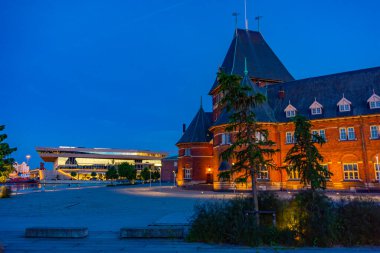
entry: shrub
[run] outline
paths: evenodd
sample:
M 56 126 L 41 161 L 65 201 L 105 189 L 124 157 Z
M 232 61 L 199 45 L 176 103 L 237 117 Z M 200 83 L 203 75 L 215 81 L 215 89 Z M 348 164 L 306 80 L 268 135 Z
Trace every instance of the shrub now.
M 272 218 L 270 214 L 269 220 L 265 219 L 261 219 L 262 222 L 260 227 L 256 227 L 253 215 L 246 215 L 246 211 L 252 210 L 252 198 L 239 197 L 226 201 L 219 201 L 207 202 L 196 206 L 195 213 L 192 220 L 192 226 L 187 240 L 196 241 L 220 243 L 242 244 L 251 246 L 280 244 L 289 245 L 294 245 L 294 233 L 287 228 L 280 230 L 272 226 Z M 262 211 L 265 207 L 271 210 L 276 210 L 281 208 L 285 205 L 272 193 L 264 193 L 260 192 L 259 197 L 259 201 Z
M 338 206 L 338 221 L 339 235 L 338 242 L 346 246 L 363 245 L 380 245 L 380 208 L 379 204 L 369 199 L 358 198 L 353 200 L 342 200 Z
M 9 198 L 11 195 L 11 191 L 10 187 L 4 186 L 0 186 L 0 198 Z
M 323 194 L 315 191 L 306 190 L 298 193 L 285 209 L 283 221 L 280 226 L 285 226 L 295 233 L 299 245 L 316 246 L 324 247 L 333 245 L 336 237 L 336 214 L 333 202 Z

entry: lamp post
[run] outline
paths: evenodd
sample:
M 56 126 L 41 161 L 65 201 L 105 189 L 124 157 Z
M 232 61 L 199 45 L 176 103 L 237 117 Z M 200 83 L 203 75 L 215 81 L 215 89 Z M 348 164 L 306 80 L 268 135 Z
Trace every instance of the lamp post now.
M 150 180 L 150 189 L 151 187 L 151 180 L 152 182 L 151 177 L 151 169 L 149 167 L 150 178 L 149 182 Z
M 379 161 L 379 157 L 380 156 L 376 155 L 376 162 L 375 171 L 378 177 L 379 184 L 380 186 L 380 170 Z
M 176 174 L 174 170 L 173 171 L 173 177 L 174 175 L 173 180 L 173 185 L 175 188 L 176 184 Z
M 32 156 L 28 154 L 27 156 L 26 154 L 27 164 L 28 165 L 29 165 L 29 161 L 31 157 Z
M 162 169 L 163 168 L 159 167 L 160 175 L 159 174 L 160 178 L 160 188 L 162 185 L 162 173 L 161 175 L 162 171 Z

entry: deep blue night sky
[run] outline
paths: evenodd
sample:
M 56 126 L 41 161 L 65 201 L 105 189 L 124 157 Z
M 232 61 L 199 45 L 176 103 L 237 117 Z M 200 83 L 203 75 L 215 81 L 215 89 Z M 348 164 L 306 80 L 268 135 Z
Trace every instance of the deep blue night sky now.
M 207 94 L 215 78 L 217 68 L 221 64 L 232 38 L 234 27 L 233 11 L 239 11 L 239 27 L 243 27 L 244 0 L 146 0 L 142 1 L 128 0 L 74 0 L 57 1 L 45 0 L 1 0 L 0 5 L 0 70 L 1 100 L 0 123 L 6 125 L 7 141 L 18 149 L 14 156 L 18 162 L 25 161 L 25 154 L 32 154 L 31 165 L 36 168 L 41 160 L 33 149 L 37 146 L 71 146 L 146 149 L 176 153 L 175 143 L 181 135 L 182 122 L 189 123 L 199 107 L 200 96 L 204 97 L 204 108 L 211 111 L 211 100 Z M 254 16 L 259 15 L 264 16 L 261 23 L 261 32 L 268 43 L 296 79 L 364 68 L 380 66 L 380 20 L 378 16 L 380 0 L 322 0 L 318 1 L 292 0 L 248 0 L 248 13 L 250 29 L 255 29 Z

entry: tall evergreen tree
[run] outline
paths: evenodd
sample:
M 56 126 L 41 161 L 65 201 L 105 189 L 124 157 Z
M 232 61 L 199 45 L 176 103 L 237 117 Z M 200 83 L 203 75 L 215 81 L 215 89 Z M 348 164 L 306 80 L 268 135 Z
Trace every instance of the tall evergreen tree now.
M 226 131 L 235 133 L 233 143 L 221 154 L 222 160 L 232 160 L 237 161 L 232 164 L 231 170 L 232 174 L 240 175 L 234 180 L 246 180 L 251 177 L 252 185 L 253 207 L 254 207 L 256 222 L 258 226 L 260 222 L 257 190 L 257 176 L 264 167 L 274 167 L 272 155 L 277 151 L 271 147 L 276 143 L 268 139 L 268 131 L 261 126 L 256 120 L 256 116 L 253 109 L 265 102 L 266 98 L 263 94 L 259 93 L 254 94 L 252 85 L 255 85 L 249 80 L 243 83 L 241 77 L 236 75 L 229 75 L 223 72 L 218 74 L 218 78 L 221 91 L 224 96 L 221 102 L 226 109 L 227 113 L 230 113 L 229 122 Z M 245 78 L 249 78 L 246 71 Z
M 290 171 L 298 172 L 302 184 L 305 186 L 309 185 L 313 191 L 317 189 L 325 189 L 327 180 L 332 174 L 327 168 L 321 165 L 323 158 L 314 144 L 318 144 L 322 146 L 325 142 L 324 138 L 317 134 L 312 134 L 311 129 L 312 125 L 304 116 L 298 115 L 294 118 L 295 130 L 294 135 L 295 141 L 294 145 L 288 152 L 284 161 L 288 164 L 287 170 Z
M 8 144 L 3 141 L 7 138 L 7 134 L 0 134 L 0 182 L 5 182 L 9 175 L 13 170 L 13 167 L 14 159 L 10 157 L 11 154 L 17 150 L 17 148 L 10 148 Z M 4 130 L 5 126 L 4 125 L 0 125 L 0 132 Z

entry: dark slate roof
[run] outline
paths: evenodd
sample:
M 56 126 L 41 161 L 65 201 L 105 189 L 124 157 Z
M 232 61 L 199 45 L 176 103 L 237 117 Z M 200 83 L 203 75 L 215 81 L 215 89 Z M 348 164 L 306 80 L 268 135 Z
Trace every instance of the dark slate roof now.
M 222 161 L 218 169 L 218 171 L 227 171 L 231 169 L 231 165 L 226 161 Z
M 253 92 L 260 92 L 267 96 L 267 102 L 260 106 L 254 108 L 258 122 L 287 122 L 292 120 L 292 118 L 286 118 L 284 110 L 290 102 L 297 110 L 297 114 L 301 114 L 305 116 L 310 120 L 324 118 L 332 118 L 373 114 L 380 114 L 380 109 L 370 109 L 367 100 L 373 93 L 374 90 L 377 95 L 380 95 L 380 67 L 371 68 L 305 79 L 284 83 L 274 84 L 270 85 L 265 88 L 260 88 L 251 82 L 254 88 Z M 347 112 L 340 112 L 337 104 L 342 98 L 344 93 L 345 98 L 351 102 L 351 111 Z M 323 107 L 321 115 L 311 115 L 310 106 L 316 99 Z M 213 126 L 229 123 L 229 114 L 224 110 Z M 279 98 L 278 94 L 281 89 L 286 93 L 283 99 Z
M 236 74 L 242 76 L 244 75 L 244 59 L 247 58 L 248 66 L 248 70 L 250 77 L 283 81 L 290 81 L 295 80 L 265 41 L 260 32 L 238 29 L 237 30 L 226 55 L 221 68 L 225 73 L 232 74 Z M 214 90 L 219 84 L 215 81 L 210 91 Z
M 208 129 L 212 124 L 212 113 L 206 112 L 205 113 L 202 107 L 201 107 L 188 127 L 183 135 L 177 143 L 177 144 L 184 143 L 206 142 L 210 142 L 212 138 L 212 134 L 211 134 Z
M 264 103 L 253 108 L 253 112 L 254 112 L 257 120 L 261 122 L 276 122 L 276 118 L 275 117 L 274 112 L 268 103 L 269 102 L 264 102 Z M 252 82 L 248 76 L 249 75 L 244 75 L 244 77 L 241 82 L 241 85 L 245 85 L 253 87 L 252 88 L 252 95 L 255 94 L 260 93 L 264 95 L 268 94 L 267 93 L 267 88 L 265 87 L 260 87 Z M 217 120 L 213 125 L 215 126 L 218 125 L 226 124 L 229 122 L 229 118 L 230 116 L 233 112 L 232 111 L 228 112 L 224 109 L 221 114 Z
M 380 109 L 370 109 L 367 100 L 373 93 L 380 94 L 380 67 L 371 68 L 329 75 L 299 80 L 280 84 L 270 85 L 267 92 L 268 101 L 275 114 L 275 117 L 278 122 L 284 122 L 292 120 L 286 117 L 284 111 L 290 100 L 291 104 L 297 109 L 297 114 L 302 114 L 310 119 L 329 118 L 375 114 L 380 113 Z M 350 112 L 340 112 L 337 103 L 342 99 L 343 96 L 352 103 Z M 316 99 L 323 106 L 322 115 L 311 115 L 309 107 Z M 285 92 L 284 100 L 278 97 L 278 93 L 282 88 Z

